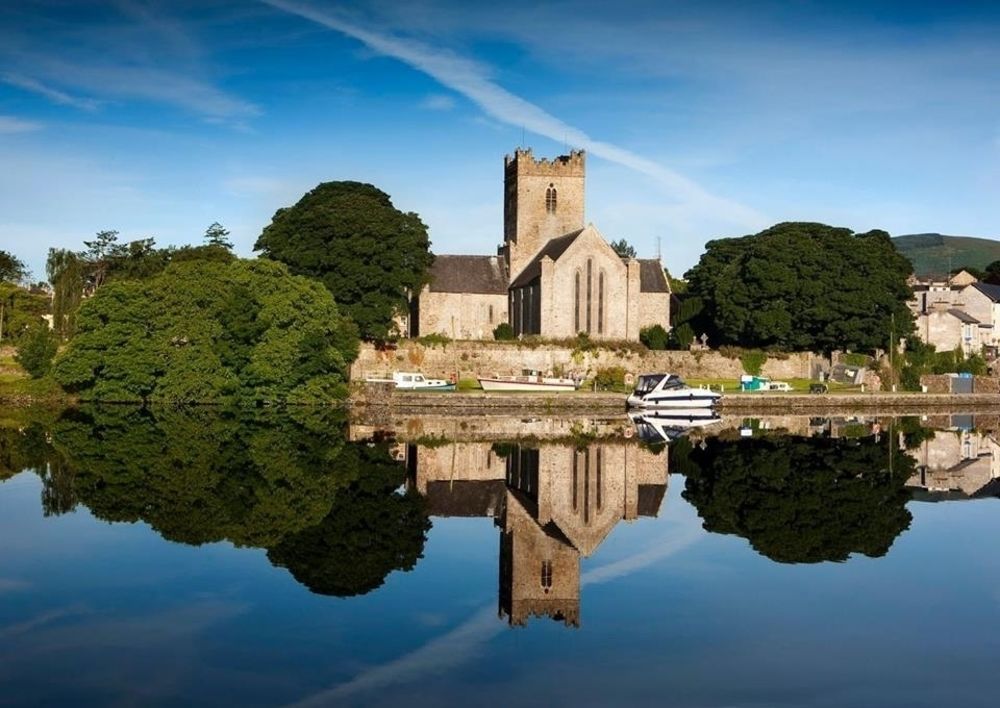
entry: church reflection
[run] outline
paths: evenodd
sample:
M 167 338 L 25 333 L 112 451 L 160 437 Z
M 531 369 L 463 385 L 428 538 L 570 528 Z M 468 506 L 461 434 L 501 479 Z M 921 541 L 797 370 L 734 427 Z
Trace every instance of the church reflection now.
M 554 444 L 532 447 L 481 442 L 457 443 L 433 448 L 407 446 L 406 453 L 411 485 L 425 497 L 431 517 L 491 517 L 500 531 L 499 564 L 499 614 L 513 626 L 524 626 L 531 617 L 547 617 L 573 627 L 580 626 L 580 561 L 592 555 L 619 522 L 658 516 L 666 490 L 668 477 L 667 456 L 628 441 L 596 442 L 584 448 Z

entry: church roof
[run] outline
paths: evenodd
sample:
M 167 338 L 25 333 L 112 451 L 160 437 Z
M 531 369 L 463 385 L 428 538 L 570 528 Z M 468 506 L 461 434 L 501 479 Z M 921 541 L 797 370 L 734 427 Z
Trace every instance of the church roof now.
M 638 487 L 637 510 L 638 516 L 647 517 L 657 517 L 666 491 L 666 485 L 654 484 L 640 484 Z
M 432 481 L 427 484 L 425 497 L 429 514 L 433 516 L 452 517 L 497 517 L 500 513 L 506 500 L 506 485 L 503 479 L 481 481 L 477 480 Z
M 550 240 L 529 263 L 511 285 L 511 287 L 521 287 L 527 285 L 541 275 L 541 259 L 547 256 L 554 261 L 559 259 L 583 231 L 581 229 Z
M 504 260 L 498 256 L 460 255 L 436 255 L 430 270 L 430 290 L 435 292 L 496 294 L 507 294 L 508 276 Z
M 669 293 L 670 291 L 662 266 L 658 259 L 639 259 L 640 267 L 640 291 L 650 293 Z

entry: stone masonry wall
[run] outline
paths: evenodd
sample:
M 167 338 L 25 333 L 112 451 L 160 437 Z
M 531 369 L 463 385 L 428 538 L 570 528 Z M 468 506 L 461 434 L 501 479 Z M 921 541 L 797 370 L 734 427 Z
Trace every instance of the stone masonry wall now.
M 679 351 L 653 351 L 642 353 L 601 349 L 576 353 L 569 347 L 554 345 L 541 345 L 533 348 L 521 347 L 514 343 L 482 342 L 453 342 L 443 346 L 428 347 L 414 341 L 403 341 L 396 350 L 377 351 L 372 345 L 364 344 L 351 370 L 352 380 L 358 381 L 368 377 L 383 377 L 395 371 L 419 371 L 431 377 L 447 378 L 457 373 L 459 378 L 473 378 L 484 375 L 514 375 L 526 368 L 591 376 L 600 368 L 621 366 L 629 373 L 672 372 L 688 378 L 723 378 L 738 379 L 744 372 L 739 358 L 729 358 L 716 351 L 695 352 Z M 809 353 L 796 353 L 782 359 L 770 357 L 764 365 L 762 374 L 775 379 L 810 378 L 815 367 L 828 364 L 822 357 Z
M 508 306 L 506 294 L 456 293 L 434 292 L 425 288 L 420 297 L 420 313 L 419 330 L 421 335 L 437 333 L 456 339 L 492 339 L 494 330 L 497 325 L 508 320 Z

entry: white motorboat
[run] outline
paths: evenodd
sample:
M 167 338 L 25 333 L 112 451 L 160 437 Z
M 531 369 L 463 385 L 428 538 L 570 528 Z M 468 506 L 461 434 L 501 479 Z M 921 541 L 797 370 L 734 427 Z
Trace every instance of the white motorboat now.
M 694 408 L 688 409 L 673 408 L 669 409 L 635 411 L 628 414 L 631 421 L 634 425 L 639 438 L 647 442 L 669 442 L 683 435 L 691 429 L 707 426 L 720 422 L 723 418 L 710 408 Z
M 723 396 L 719 393 L 706 389 L 689 387 L 679 376 L 672 374 L 647 374 L 639 376 L 634 392 L 627 398 L 627 407 L 632 408 L 656 409 L 667 408 L 710 408 Z
M 544 376 L 540 371 L 525 369 L 520 375 L 508 376 L 479 377 L 478 381 L 483 390 L 489 392 L 571 392 L 577 390 L 579 382 L 573 379 L 560 377 Z
M 394 383 L 396 388 L 400 390 L 429 391 L 453 391 L 456 387 L 455 383 L 449 381 L 437 379 L 428 379 L 422 373 L 406 372 L 394 372 L 391 378 L 367 378 L 366 381 L 376 383 Z

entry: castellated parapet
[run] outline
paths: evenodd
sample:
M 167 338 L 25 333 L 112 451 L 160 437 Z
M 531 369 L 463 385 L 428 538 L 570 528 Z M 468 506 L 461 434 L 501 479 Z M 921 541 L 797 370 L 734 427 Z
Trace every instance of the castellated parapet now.
M 510 277 L 512 281 L 546 243 L 552 239 L 583 228 L 585 224 L 585 153 L 580 149 L 552 159 L 535 159 L 530 149 L 520 149 L 505 157 L 504 180 L 504 239 Z

